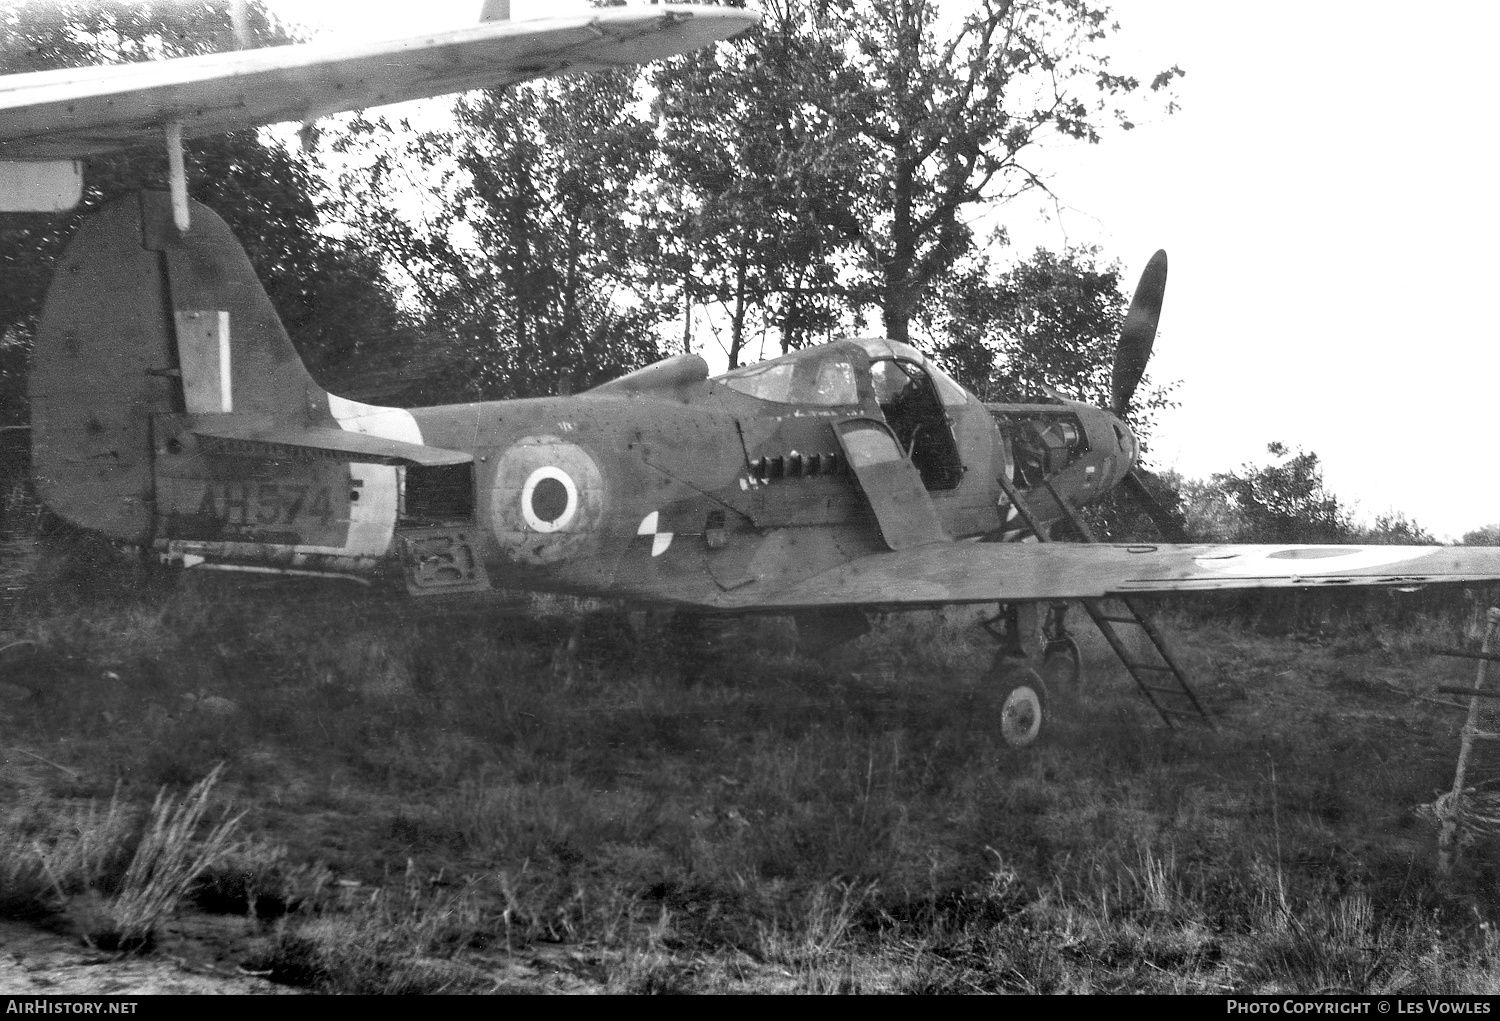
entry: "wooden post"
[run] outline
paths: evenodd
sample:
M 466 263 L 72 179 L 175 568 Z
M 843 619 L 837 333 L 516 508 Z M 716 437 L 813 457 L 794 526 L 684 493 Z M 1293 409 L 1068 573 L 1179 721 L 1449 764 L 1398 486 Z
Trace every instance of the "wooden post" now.
M 1476 733 L 1481 694 L 1485 688 L 1488 660 L 1480 659 L 1466 721 L 1462 733 L 1454 784 L 1447 809 L 1442 818 L 1439 836 L 1439 873 L 1446 876 L 1457 857 L 1456 845 L 1458 818 L 1462 803 L 1467 767 Z M 1481 651 L 1486 655 L 1492 652 L 1492 641 L 1500 621 L 1500 608 L 1492 607 L 1487 610 L 1487 622 Z

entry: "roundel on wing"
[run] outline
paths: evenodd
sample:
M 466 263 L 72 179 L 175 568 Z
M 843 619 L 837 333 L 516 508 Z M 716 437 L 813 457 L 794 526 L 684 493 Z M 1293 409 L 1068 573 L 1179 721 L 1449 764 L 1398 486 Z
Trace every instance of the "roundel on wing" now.
M 526 437 L 500 455 L 492 490 L 491 513 L 493 530 L 502 548 L 517 561 L 533 564 L 551 564 L 577 554 L 601 524 L 605 505 L 604 480 L 596 462 L 582 447 L 553 436 Z

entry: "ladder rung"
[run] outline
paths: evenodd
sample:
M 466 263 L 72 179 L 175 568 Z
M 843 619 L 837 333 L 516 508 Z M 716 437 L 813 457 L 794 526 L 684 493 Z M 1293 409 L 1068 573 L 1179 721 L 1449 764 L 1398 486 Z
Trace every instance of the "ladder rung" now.
M 1481 651 L 1473 651 L 1458 649 L 1431 649 L 1428 654 L 1480 660 L 1486 660 L 1494 662 L 1500 662 L 1500 654 L 1488 653 Z
M 1141 621 L 1136 617 L 1128 617 L 1112 616 L 1101 614 L 1096 617 L 1096 620 L 1118 623 L 1134 624 L 1138 626 L 1143 626 Z

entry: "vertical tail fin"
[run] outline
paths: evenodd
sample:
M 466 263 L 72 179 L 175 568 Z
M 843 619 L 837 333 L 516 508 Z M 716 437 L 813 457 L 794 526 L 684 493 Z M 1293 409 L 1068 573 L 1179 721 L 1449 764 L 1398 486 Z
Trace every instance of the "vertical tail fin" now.
M 120 200 L 85 222 L 59 261 L 38 328 L 28 380 L 33 426 L 33 462 L 39 493 L 55 513 L 77 524 L 134 544 L 150 542 L 154 525 L 153 442 L 168 442 L 152 433 L 154 415 L 247 413 L 297 425 L 334 424 L 327 395 L 306 370 L 243 251 L 225 223 L 207 207 L 194 203 L 191 231 L 180 234 L 173 225 L 169 197 L 163 192 L 142 192 Z

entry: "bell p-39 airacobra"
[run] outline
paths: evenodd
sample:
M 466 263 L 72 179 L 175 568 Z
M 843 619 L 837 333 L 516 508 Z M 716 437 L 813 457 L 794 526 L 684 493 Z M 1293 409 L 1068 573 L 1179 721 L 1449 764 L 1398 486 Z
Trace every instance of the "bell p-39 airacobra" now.
M 305 370 L 241 247 L 218 216 L 187 199 L 181 156 L 182 137 L 579 70 L 640 62 L 701 46 L 745 28 L 755 16 L 725 8 L 602 9 L 593 17 L 496 24 L 385 44 L 305 44 L 134 65 L 0 78 L 0 209 L 66 209 L 76 198 L 80 158 L 155 138 L 167 141 L 172 189 L 121 199 L 85 221 L 59 261 L 36 336 L 29 380 L 36 489 L 59 516 L 179 567 L 358 577 L 398 573 L 414 595 L 473 592 L 498 587 L 591 595 L 717 612 L 792 614 L 808 637 L 834 641 L 861 633 L 867 611 L 963 604 L 1050 607 L 1045 663 L 1076 672 L 1077 652 L 1063 625 L 1063 600 L 1081 601 L 1162 716 L 1204 715 L 1172 653 L 1132 600 L 1137 594 L 1280 586 L 1416 584 L 1500 579 L 1500 550 L 1410 547 L 1035 543 L 1065 520 L 1084 532 L 1075 509 L 1121 485 L 1139 490 L 1136 440 L 1123 419 L 1155 335 L 1167 274 L 1164 252 L 1151 259 L 1126 320 L 1109 411 L 1062 400 L 1031 405 L 985 405 L 914 347 L 880 338 L 843 339 L 712 377 L 702 357 L 684 353 L 577 395 L 411 409 L 368 406 L 327 393 Z M 994 671 L 1010 687 L 1001 732 L 1015 745 L 1030 742 L 1041 723 L 1043 683 L 1011 655 L 1021 648 L 1012 611 Z M 1143 659 L 1119 634 L 1137 625 L 1158 652 Z

